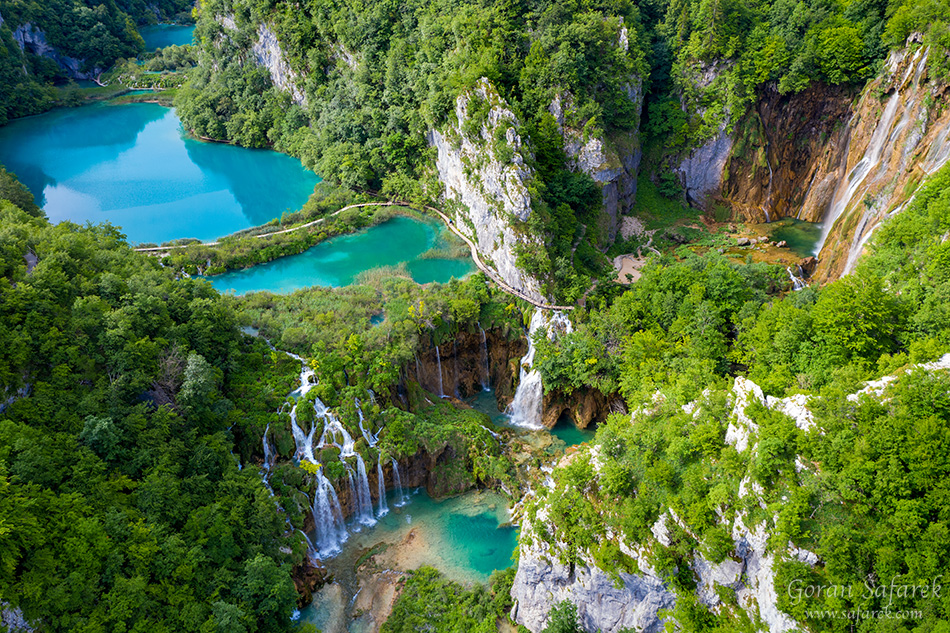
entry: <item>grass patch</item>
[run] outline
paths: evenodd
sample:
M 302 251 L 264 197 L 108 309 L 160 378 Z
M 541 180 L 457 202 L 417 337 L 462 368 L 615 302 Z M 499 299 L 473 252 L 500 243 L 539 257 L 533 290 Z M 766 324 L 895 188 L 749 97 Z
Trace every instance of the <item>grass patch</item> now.
M 644 223 L 647 230 L 668 228 L 678 224 L 699 220 L 701 214 L 700 210 L 688 207 L 681 202 L 662 195 L 656 185 L 642 172 L 638 177 L 636 201 L 630 213 L 641 219 Z

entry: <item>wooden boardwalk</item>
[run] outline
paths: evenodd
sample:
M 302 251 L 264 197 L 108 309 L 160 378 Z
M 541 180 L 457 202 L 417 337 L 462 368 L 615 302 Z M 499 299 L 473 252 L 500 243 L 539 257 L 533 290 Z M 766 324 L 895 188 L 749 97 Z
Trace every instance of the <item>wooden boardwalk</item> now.
M 261 239 L 305 229 L 320 224 L 333 217 L 345 211 L 358 208 L 377 206 L 399 206 L 420 211 L 427 211 L 437 214 L 451 231 L 466 243 L 470 249 L 472 258 L 478 268 L 490 278 L 502 291 L 525 301 L 538 308 L 546 310 L 572 310 L 575 306 L 561 306 L 537 301 L 522 291 L 511 286 L 505 282 L 497 272 L 485 264 L 481 259 L 475 244 L 455 226 L 454 222 L 440 210 L 430 206 L 420 206 L 405 202 L 393 201 L 395 202 L 375 202 L 359 203 L 346 206 L 327 216 L 302 225 L 274 232 L 250 236 L 256 239 Z M 220 241 L 194 244 L 139 248 L 133 249 L 139 252 L 148 253 L 166 252 L 170 250 L 186 248 L 190 246 L 203 246 L 212 247 L 220 245 Z

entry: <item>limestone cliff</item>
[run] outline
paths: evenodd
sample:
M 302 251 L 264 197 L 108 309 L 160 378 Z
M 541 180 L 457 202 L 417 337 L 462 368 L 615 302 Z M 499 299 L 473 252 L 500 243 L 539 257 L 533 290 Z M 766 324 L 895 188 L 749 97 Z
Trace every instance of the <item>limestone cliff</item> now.
M 803 92 L 792 95 L 782 95 L 772 86 L 767 87 L 760 95 L 755 105 L 737 125 L 733 149 L 725 164 L 721 196 L 732 208 L 736 217 L 756 222 L 764 222 L 790 217 L 819 223 L 834 194 L 838 179 L 838 169 L 848 141 L 847 123 L 851 116 L 851 95 L 845 88 L 814 84 Z
M 529 152 L 518 131 L 520 122 L 491 83 L 483 77 L 476 87 L 456 97 L 455 120 L 441 130 L 430 130 L 427 142 L 437 150 L 436 169 L 445 189 L 444 195 L 458 228 L 475 243 L 482 257 L 494 268 L 505 282 L 539 301 L 543 299 L 538 280 L 525 273 L 516 263 L 519 249 L 544 249 L 540 239 L 530 233 L 526 224 L 532 212 L 529 185 L 534 177 L 533 169 L 524 161 Z
M 692 205 L 706 210 L 710 209 L 719 195 L 723 179 L 725 167 L 733 147 L 733 139 L 729 125 L 730 111 L 714 112 L 705 104 L 706 98 L 723 79 L 726 66 L 700 63 L 687 68 L 684 75 L 678 82 L 681 87 L 681 98 L 683 109 L 692 115 L 696 121 L 704 121 L 706 127 L 714 128 L 703 143 L 681 156 L 674 169 L 682 184 L 687 202 Z
M 647 632 L 664 630 L 664 619 L 659 612 L 671 608 L 676 602 L 676 594 L 663 575 L 656 571 L 650 561 L 655 549 L 672 547 L 671 525 L 695 539 L 692 529 L 670 508 L 664 508 L 648 534 L 640 535 L 634 543 L 608 529 L 605 538 L 616 543 L 628 561 L 626 571 L 614 576 L 598 568 L 590 552 L 582 552 L 578 563 L 572 566 L 560 562 L 559 550 L 565 545 L 540 534 L 557 534 L 556 528 L 546 524 L 548 509 L 542 502 L 536 511 L 523 523 L 519 564 L 512 591 L 515 604 L 513 618 L 535 633 L 545 626 L 548 613 L 555 604 L 566 599 L 576 603 L 584 630 L 616 633 L 625 628 Z M 778 609 L 773 564 L 779 558 L 793 558 L 810 565 L 818 563 L 818 557 L 789 543 L 785 548 L 768 547 L 768 537 L 774 528 L 774 520 L 753 520 L 741 509 L 733 519 L 722 519 L 733 540 L 732 554 L 719 562 L 707 560 L 698 552 L 693 552 L 690 564 L 700 602 L 715 611 L 723 607 L 718 586 L 735 592 L 738 606 L 761 620 L 772 633 L 799 629 L 798 624 Z M 790 415 L 802 429 L 811 424 L 811 415 L 798 396 L 786 399 L 765 398 L 757 385 L 739 377 L 731 390 L 732 420 L 725 439 L 741 453 L 755 454 L 757 425 L 746 413 L 746 408 L 754 401 Z M 760 487 L 746 477 L 739 485 L 738 498 L 751 498 L 752 503 L 765 509 Z M 604 464 L 599 445 L 584 449 L 599 476 Z M 635 423 L 653 413 L 642 408 L 632 413 L 631 422 Z M 698 414 L 705 402 L 701 400 L 683 407 L 688 413 Z M 549 478 L 545 486 L 552 489 L 555 483 Z M 561 463 L 577 458 L 576 454 L 565 458 Z
M 251 48 L 257 63 L 268 69 L 272 81 L 276 87 L 291 95 L 293 101 L 299 105 L 306 105 L 306 95 L 300 86 L 302 82 L 301 78 L 290 66 L 274 32 L 269 25 L 262 23 L 258 29 L 258 39 Z

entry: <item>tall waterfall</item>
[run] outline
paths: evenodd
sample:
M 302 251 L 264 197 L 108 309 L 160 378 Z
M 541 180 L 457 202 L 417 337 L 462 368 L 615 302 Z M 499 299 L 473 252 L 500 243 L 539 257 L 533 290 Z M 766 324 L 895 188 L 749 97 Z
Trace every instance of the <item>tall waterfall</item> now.
M 397 508 L 403 506 L 407 501 L 402 488 L 401 479 L 398 462 L 394 459 L 392 459 L 392 463 L 394 480 L 394 484 L 396 492 L 396 499 L 394 504 Z
M 312 510 L 314 519 L 316 536 L 316 545 L 321 556 L 327 556 L 332 555 L 340 551 L 340 547 L 347 539 L 347 533 L 339 500 L 335 490 L 329 480 L 324 476 L 322 467 L 317 472 L 317 487 Z
M 442 370 L 441 358 L 438 345 L 436 345 L 437 364 L 438 372 L 439 394 L 439 398 L 444 398 Z
M 386 496 L 386 488 L 383 468 L 381 462 L 381 454 L 377 462 L 378 502 L 378 507 L 377 516 L 380 518 L 389 513 Z
M 271 469 L 274 454 L 269 445 L 268 437 L 270 426 L 270 422 L 267 423 L 263 437 L 264 467 L 267 471 Z
M 490 391 L 490 374 L 489 361 L 487 347 L 487 339 L 485 331 L 479 323 L 479 328 L 481 335 L 481 363 L 483 368 L 482 377 L 482 387 L 484 391 Z
M 356 453 L 357 463 L 358 493 L 358 520 L 365 525 L 372 525 L 376 523 L 373 511 L 371 495 L 365 463 L 361 455 Z
M 901 102 L 900 92 L 896 90 L 889 100 L 871 138 L 863 157 L 839 184 L 829 211 L 823 221 L 822 233 L 815 247 L 816 255 L 820 252 L 835 223 L 847 209 L 869 174 L 881 161 L 885 144 L 891 135 L 891 128 Z M 844 155 L 847 161 L 848 146 Z
M 544 326 L 547 330 L 547 337 L 553 340 L 559 331 L 566 333 L 572 332 L 571 322 L 563 312 L 554 312 L 549 316 L 542 310 L 536 309 L 531 319 L 528 331 L 528 352 L 521 360 L 519 383 L 509 410 L 512 424 L 527 428 L 537 429 L 541 428 L 543 388 L 540 372 L 533 368 L 535 349 L 534 334 Z

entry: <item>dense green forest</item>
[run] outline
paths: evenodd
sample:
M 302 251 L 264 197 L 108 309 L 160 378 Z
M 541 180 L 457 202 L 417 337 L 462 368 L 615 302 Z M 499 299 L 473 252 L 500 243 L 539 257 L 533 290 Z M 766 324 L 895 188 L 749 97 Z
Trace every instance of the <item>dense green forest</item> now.
M 136 26 L 158 22 L 191 20 L 191 2 L 187 0 L 46 0 L 39 1 L 0 0 L 0 126 L 11 119 L 44 112 L 57 105 L 75 105 L 80 102 L 72 92 L 66 93 L 56 89 L 67 83 L 71 76 L 35 43 L 27 43 L 24 48 L 14 39 L 14 32 L 20 29 L 30 30 L 29 41 L 38 31 L 56 56 L 78 60 L 80 72 L 106 71 L 120 59 L 136 57 L 145 46 Z
M 571 95 L 566 124 L 589 138 L 619 139 L 639 129 L 652 156 L 694 147 L 735 122 L 765 88 L 793 94 L 816 82 L 858 88 L 878 71 L 886 54 L 916 32 L 940 53 L 950 49 L 948 0 L 773 0 L 550 0 L 398 2 L 203 0 L 198 4 L 198 48 L 169 49 L 140 65 L 134 59 L 144 47 L 135 25 L 188 16 L 191 4 L 183 0 L 59 0 L 47 2 L 0 1 L 0 123 L 61 104 L 64 70 L 16 44 L 15 27 L 33 23 L 60 53 L 83 60 L 83 68 L 118 66 L 128 77 L 169 70 L 169 85 L 188 77 L 175 102 L 185 126 L 198 135 L 292 153 L 335 186 L 274 225 L 282 229 L 325 216 L 346 204 L 382 196 L 428 204 L 440 194 L 426 134 L 455 124 L 455 101 L 485 77 L 516 118 L 536 178 L 531 183 L 532 219 L 526 227 L 546 246 L 519 259 L 559 299 L 586 302 L 571 312 L 574 332 L 553 340 L 537 335 L 535 363 L 549 396 L 596 391 L 622 401 L 629 413 L 613 413 L 596 434 L 597 464 L 585 448 L 523 507 L 529 520 L 545 507 L 541 537 L 561 544 L 565 563 L 588 556 L 609 573 L 634 569 L 609 534 L 642 543 L 661 513 L 672 507 L 690 529 L 671 527 L 671 545 L 648 553 L 679 599 L 669 616 L 685 631 L 755 630 L 755 623 L 727 597 L 717 614 L 698 603 L 688 561 L 698 552 L 713 562 L 735 554 L 726 522 L 741 513 L 770 522 L 775 547 L 791 542 L 819 554 L 819 567 L 780 558 L 777 583 L 804 577 L 815 584 L 859 586 L 869 578 L 901 577 L 914 584 L 950 572 L 947 502 L 950 384 L 946 376 L 908 368 L 950 352 L 950 168 L 931 177 L 902 212 L 880 226 L 855 273 L 826 285 L 791 292 L 785 268 L 727 257 L 711 246 L 657 254 L 630 288 L 615 283 L 596 224 L 602 197 L 591 176 L 570 169 L 562 135 L 549 108 L 555 96 Z M 318 382 L 308 395 L 334 409 L 367 464 L 426 453 L 451 455 L 439 465 L 445 493 L 485 485 L 520 491 L 519 471 L 483 415 L 427 394 L 407 370 L 419 350 L 485 329 L 510 340 L 521 338 L 532 309 L 491 286 L 481 273 L 443 285 L 418 286 L 400 269 L 370 271 L 352 287 L 233 298 L 181 273 L 217 272 L 301 251 L 332 235 L 366 226 L 392 212 L 352 212 L 261 247 L 249 231 L 213 251 L 196 244 L 158 260 L 133 252 L 116 226 L 51 225 L 15 176 L 0 168 L 0 602 L 49 631 L 284 631 L 297 629 L 292 570 L 306 559 L 302 530 L 315 489 L 313 472 L 296 464 L 286 396 L 296 385 L 300 365 L 281 351 L 304 355 Z M 496 574 L 488 587 L 462 587 L 425 568 L 407 576 L 385 631 L 494 631 L 510 607 L 511 570 Z M 814 405 L 814 429 L 804 432 L 788 417 L 756 404 L 747 411 L 758 423 L 756 452 L 741 453 L 724 440 L 733 415 L 728 390 L 737 376 L 749 378 L 770 397 L 807 396 Z M 813 630 L 944 630 L 950 609 L 938 595 L 899 603 L 925 612 L 916 622 L 815 620 L 802 603 L 780 596 L 780 607 Z M 277 89 L 251 52 L 261 22 L 274 29 L 305 99 Z M 681 195 L 659 159 L 647 165 L 648 194 L 669 203 Z M 884 401 L 848 398 L 869 380 L 900 373 Z M 547 631 L 577 631 L 577 610 L 568 603 L 555 607 Z M 318 454 L 328 479 L 340 485 L 348 475 L 335 446 Z M 277 456 L 268 491 L 259 470 L 263 440 L 271 439 Z M 881 608 L 880 596 L 824 603 L 831 608 Z M 487 102 L 472 100 L 465 135 L 488 116 Z M 379 443 L 369 446 L 356 423 L 363 415 Z M 760 497 L 741 497 L 742 480 L 760 487 Z M 934 73 L 947 74 L 947 57 L 934 54 Z
M 531 503 L 546 508 L 545 538 L 566 544 L 560 555 L 572 560 L 586 551 L 606 570 L 629 570 L 631 562 L 604 534 L 620 535 L 629 543 L 643 542 L 661 513 L 671 507 L 689 529 L 673 526 L 672 545 L 651 551 L 651 563 L 666 575 L 680 598 L 672 616 L 689 631 L 754 630 L 745 612 L 729 607 L 714 615 L 693 598 L 695 583 L 688 561 L 695 551 L 716 563 L 733 554 L 734 543 L 725 526 L 740 512 L 765 520 L 774 515 L 769 537 L 774 547 L 791 541 L 817 553 L 822 563 L 813 567 L 792 559 L 778 563 L 776 588 L 795 580 L 815 586 L 860 586 L 879 578 L 920 585 L 950 570 L 944 497 L 950 463 L 946 446 L 950 417 L 950 378 L 944 373 L 907 370 L 883 400 L 847 398 L 870 380 L 939 358 L 950 350 L 950 273 L 945 235 L 950 228 L 950 169 L 932 178 L 902 213 L 884 224 L 857 272 L 823 287 L 768 298 L 769 275 L 752 267 L 731 266 L 715 256 L 653 263 L 638 282 L 606 311 L 591 313 L 575 332 L 554 342 L 538 337 L 538 361 L 546 389 L 619 391 L 637 415 L 612 415 L 596 434 L 600 464 L 595 468 L 589 455 L 555 472 L 556 487 Z M 926 628 L 950 618 L 946 603 L 938 596 L 903 596 L 898 600 L 858 591 L 845 599 L 832 595 L 804 601 L 779 591 L 780 606 L 813 630 L 851 630 L 852 621 L 811 619 L 815 609 L 922 611 L 923 617 L 905 621 Z M 770 396 L 809 395 L 815 428 L 805 433 L 786 415 L 753 403 L 746 411 L 759 426 L 753 458 L 724 440 L 732 419 L 729 376 L 748 375 Z M 872 618 L 860 622 L 860 631 L 890 631 L 888 620 Z M 761 487 L 761 495 L 742 496 L 739 481 L 745 479 Z

